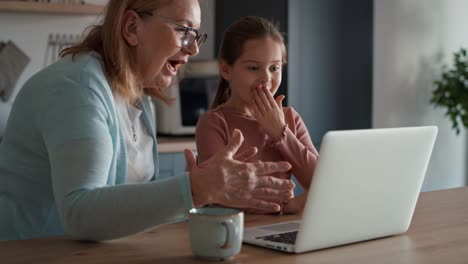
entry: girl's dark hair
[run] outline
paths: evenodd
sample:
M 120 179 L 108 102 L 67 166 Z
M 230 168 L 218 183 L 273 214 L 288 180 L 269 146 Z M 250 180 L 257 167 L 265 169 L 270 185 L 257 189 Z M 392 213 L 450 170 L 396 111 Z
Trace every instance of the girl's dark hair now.
M 236 21 L 227 28 L 224 32 L 218 55 L 218 60 L 221 64 L 221 60 L 229 65 L 233 65 L 242 54 L 243 48 L 246 41 L 254 39 L 270 38 L 282 44 L 282 61 L 284 65 L 287 61 L 286 56 L 287 56 L 286 47 L 284 43 L 284 37 L 280 31 L 279 26 L 261 17 L 247 16 Z M 214 108 L 226 102 L 231 94 L 229 83 L 220 75 L 217 92 L 215 98 L 211 107 Z

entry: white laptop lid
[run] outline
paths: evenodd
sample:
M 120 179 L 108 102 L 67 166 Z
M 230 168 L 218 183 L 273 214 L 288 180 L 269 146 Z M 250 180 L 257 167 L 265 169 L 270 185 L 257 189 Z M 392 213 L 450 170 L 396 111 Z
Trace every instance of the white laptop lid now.
M 321 145 L 319 159 L 314 174 L 302 221 L 295 245 L 295 252 L 302 252 L 376 238 L 405 232 L 409 227 L 414 210 L 431 154 L 437 133 L 437 126 L 417 127 L 359 130 L 335 131 L 328 132 L 324 137 Z
M 267 247 L 279 250 L 298 253 L 403 233 L 408 230 L 437 134 L 437 127 L 417 127 L 337 131 L 328 132 L 323 139 L 320 150 L 320 154 L 305 208 L 294 245 L 269 241 L 263 237 L 293 231 L 298 226 L 297 222 L 289 222 L 272 226 L 263 226 L 244 229 L 244 242 Z

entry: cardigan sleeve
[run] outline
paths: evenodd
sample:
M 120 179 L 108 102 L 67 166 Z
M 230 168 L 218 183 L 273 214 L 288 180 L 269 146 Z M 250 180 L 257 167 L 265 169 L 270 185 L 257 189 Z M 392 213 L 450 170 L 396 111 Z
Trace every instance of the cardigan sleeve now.
M 98 240 L 105 240 L 118 238 L 143 231 L 161 224 L 182 220 L 186 218 L 188 209 L 193 206 L 190 189 L 190 181 L 186 174 L 173 177 L 167 180 L 138 184 L 124 184 L 116 185 L 110 180 L 116 172 L 111 170 L 112 164 L 118 161 L 117 156 L 121 155 L 114 146 L 120 141 L 112 138 L 116 135 L 112 133 L 111 114 L 103 101 L 92 89 L 74 84 L 70 84 L 64 89 L 59 89 L 49 97 L 48 109 L 41 117 L 41 132 L 49 155 L 53 193 L 55 201 L 65 232 L 79 239 Z

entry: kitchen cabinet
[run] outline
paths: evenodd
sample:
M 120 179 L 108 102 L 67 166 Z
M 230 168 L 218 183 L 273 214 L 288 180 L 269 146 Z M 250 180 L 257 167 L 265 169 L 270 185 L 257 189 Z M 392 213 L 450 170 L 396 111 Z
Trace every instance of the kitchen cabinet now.
M 0 12 L 29 13 L 61 14 L 74 15 L 99 15 L 103 13 L 104 9 L 104 5 L 84 4 L 75 4 L 53 3 L 42 3 L 22 1 L 0 1 Z
M 176 153 L 160 153 L 159 156 L 159 163 L 160 167 L 159 169 L 160 179 L 163 179 L 168 178 L 173 176 L 177 176 L 183 174 L 185 171 L 186 164 L 183 152 L 178 152 Z
M 168 178 L 169 177 L 183 174 L 185 170 L 186 165 L 185 158 L 183 153 L 184 149 L 188 149 L 195 150 L 196 148 L 195 142 L 195 138 L 191 137 L 176 138 L 168 137 L 158 137 L 159 168 L 160 179 Z

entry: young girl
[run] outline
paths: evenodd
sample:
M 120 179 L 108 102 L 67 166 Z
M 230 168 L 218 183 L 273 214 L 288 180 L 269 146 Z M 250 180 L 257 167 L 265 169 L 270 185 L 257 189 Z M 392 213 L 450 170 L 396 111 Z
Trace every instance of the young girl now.
M 253 147 L 257 149 L 257 154 L 251 158 L 248 162 L 263 161 L 288 161 L 292 166 L 290 173 L 277 174 L 276 177 L 290 179 L 293 174 L 306 191 L 311 183 L 312 176 L 318 157 L 318 153 L 313 145 L 305 125 L 296 111 L 289 107 L 282 108 L 281 102 L 286 97 L 279 95 L 275 100 L 273 96 L 277 91 L 282 79 L 282 67 L 286 62 L 286 49 L 283 37 L 278 27 L 263 18 L 249 16 L 236 21 L 226 29 L 221 45 L 219 54 L 220 72 L 220 80 L 217 93 L 211 110 L 201 116 L 197 125 L 196 134 L 196 141 L 200 164 L 210 158 L 227 144 L 234 129 L 239 129 L 246 138 L 239 151 L 243 151 Z M 303 210 L 307 191 L 303 194 L 288 201 L 276 201 L 283 204 L 282 212 L 289 213 L 297 213 Z M 245 208 L 247 213 L 265 213 L 261 211 Z

